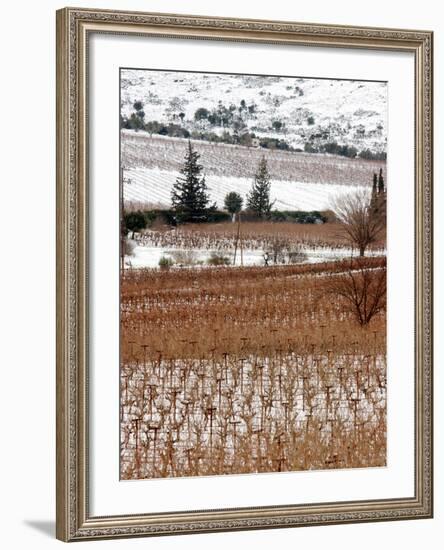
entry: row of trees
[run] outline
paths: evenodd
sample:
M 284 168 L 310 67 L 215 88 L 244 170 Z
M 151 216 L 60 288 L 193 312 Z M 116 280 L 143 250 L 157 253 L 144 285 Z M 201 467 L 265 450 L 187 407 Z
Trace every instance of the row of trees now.
M 357 247 L 360 256 L 364 256 L 368 246 L 377 241 L 385 230 L 386 222 L 386 205 L 384 176 L 381 169 L 378 175 L 374 173 L 372 193 L 370 197 L 366 190 L 361 189 L 341 196 L 332 202 L 332 208 L 345 233 L 352 244 Z M 184 165 L 172 191 L 172 205 L 178 222 L 206 221 L 210 213 L 216 210 L 216 203 L 211 204 L 205 179 L 202 173 L 203 167 L 198 161 L 200 156 L 189 141 Z M 246 200 L 246 208 L 256 216 L 263 219 L 269 219 L 274 202 L 270 198 L 271 181 L 265 156 L 260 161 L 250 190 Z M 232 216 L 233 220 L 243 207 L 243 197 L 234 191 L 227 194 L 224 204 L 225 208 Z
M 257 110 L 257 105 L 254 103 L 247 105 L 245 100 L 241 100 L 240 104 L 237 106 L 231 103 L 227 108 L 220 99 L 217 106 L 217 107 L 210 110 L 203 107 L 199 108 L 195 111 L 194 118 L 195 121 L 204 121 L 213 126 L 226 127 L 230 126 L 238 130 L 245 128 L 245 119 L 254 116 Z
M 360 256 L 364 256 L 368 247 L 384 235 L 386 224 L 386 194 L 384 176 L 381 168 L 379 174 L 373 174 L 373 185 L 371 194 L 361 189 L 344 194 L 332 201 L 331 208 L 341 225 L 342 232 L 347 236 L 352 246 L 358 250 Z M 200 156 L 189 141 L 183 167 L 173 187 L 171 196 L 172 204 L 172 220 L 176 223 L 214 221 L 219 213 L 215 203 L 211 204 L 202 164 L 198 164 Z M 275 202 L 270 199 L 271 182 L 266 160 L 263 156 L 260 161 L 250 190 L 246 198 L 246 211 L 261 219 L 272 219 L 272 208 Z M 243 208 L 243 197 L 233 190 L 225 196 L 224 207 L 234 221 Z M 126 230 L 137 231 L 147 226 L 147 221 L 143 212 L 134 212 L 127 215 L 125 219 Z
M 362 189 L 343 195 L 332 202 L 332 209 L 353 246 L 357 247 L 360 256 L 364 256 L 366 249 L 380 238 L 385 230 L 386 222 L 386 205 L 384 176 L 381 169 L 378 175 L 374 173 L 372 192 L 370 198 L 367 191 Z M 211 204 L 205 179 L 202 173 L 203 167 L 199 163 L 199 154 L 193 148 L 189 140 L 184 165 L 172 191 L 172 205 L 178 222 L 201 221 L 206 221 L 210 213 L 216 210 L 216 203 Z M 260 161 L 250 190 L 246 200 L 246 208 L 256 216 L 263 219 L 269 219 L 274 202 L 270 198 L 271 181 L 265 156 Z M 227 194 L 224 204 L 225 208 L 232 216 L 233 220 L 243 207 L 243 197 L 234 191 Z
M 317 154 L 320 153 L 326 153 L 334 155 L 343 156 L 349 158 L 360 158 L 366 160 L 381 160 L 385 161 L 387 159 L 387 155 L 385 151 L 377 152 L 379 151 L 373 151 L 367 148 L 360 151 L 355 147 L 351 145 L 341 145 L 334 141 L 315 146 L 312 142 L 306 142 L 304 146 L 304 152 Z
M 174 116 L 174 121 L 163 123 L 153 120 L 146 121 L 143 103 L 139 101 L 134 102 L 133 106 L 134 110 L 129 117 L 121 115 L 120 120 L 121 128 L 136 130 L 145 130 L 151 135 L 155 134 L 172 137 L 189 138 L 217 143 L 222 143 L 249 146 L 253 145 L 268 149 L 277 149 L 287 151 L 302 152 L 301 148 L 292 146 L 289 142 L 282 138 L 267 136 L 257 136 L 253 131 L 249 131 L 243 120 L 242 116 L 252 116 L 256 111 L 255 104 L 247 106 L 243 99 L 238 107 L 232 104 L 227 108 L 220 102 L 217 109 L 211 111 L 202 107 L 195 110 L 194 121 L 198 125 L 194 129 L 185 123 L 185 112 L 180 112 Z M 316 136 L 320 138 L 321 134 L 315 134 L 304 146 L 304 152 L 311 153 L 326 153 L 353 158 L 357 157 L 369 160 L 386 160 L 386 152 L 373 151 L 367 148 L 360 151 L 355 147 L 350 145 L 341 145 L 334 141 L 317 144 L 312 141 Z M 273 120 L 270 129 L 279 133 L 285 131 L 285 123 L 280 120 Z M 315 125 L 314 116 L 308 116 L 307 121 L 308 125 Z M 213 131 L 212 128 L 224 128 L 223 132 Z
M 231 124 L 219 124 L 211 125 L 209 129 L 203 125 L 196 125 L 199 127 L 187 129 L 184 125 L 184 119 L 185 115 L 182 111 L 178 116 L 179 121 L 175 122 L 162 123 L 155 120 L 149 121 L 145 121 L 145 113 L 143 109 L 143 105 L 140 101 L 136 101 L 133 106 L 134 110 L 129 117 L 123 116 L 120 117 L 120 127 L 124 129 L 135 130 L 137 131 L 142 130 L 147 131 L 151 136 L 154 134 L 171 137 L 178 137 L 182 138 L 206 141 L 213 143 L 222 143 L 234 145 L 240 145 L 248 147 L 257 146 L 268 149 L 275 149 L 287 151 L 303 151 L 300 149 L 293 149 L 288 142 L 283 139 L 269 136 L 258 137 L 254 132 L 247 130 L 246 126 L 235 123 Z M 207 109 L 201 108 L 196 111 L 195 120 L 197 122 L 204 120 L 213 120 Z M 225 128 L 222 132 L 212 130 L 213 125 Z M 276 123 L 279 128 L 283 124 L 276 120 L 273 124 L 273 129 L 276 130 Z
M 178 222 L 206 221 L 208 215 L 216 209 L 216 203 L 211 204 L 205 177 L 203 173 L 203 167 L 199 162 L 200 154 L 193 149 L 192 142 L 188 140 L 188 146 L 181 172 L 173 187 L 171 196 L 172 206 L 176 214 L 176 218 Z M 265 157 L 261 157 L 251 189 L 247 196 L 246 205 L 247 209 L 260 218 L 269 218 L 274 202 L 270 198 L 271 181 Z M 237 192 L 231 192 L 226 195 L 224 205 L 227 211 L 234 217 L 241 211 L 243 204 L 243 198 Z

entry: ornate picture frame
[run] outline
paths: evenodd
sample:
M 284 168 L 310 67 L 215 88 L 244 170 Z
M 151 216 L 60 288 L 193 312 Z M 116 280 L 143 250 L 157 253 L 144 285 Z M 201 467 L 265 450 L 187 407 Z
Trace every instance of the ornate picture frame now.
M 433 79 L 433 32 L 427 31 L 390 29 L 175 15 L 65 8 L 57 12 L 57 401 L 57 521 L 57 538 L 64 541 L 227 531 L 345 523 L 430 518 L 433 513 L 432 404 L 432 279 Z M 109 515 L 93 514 L 90 490 L 93 474 L 91 470 L 90 438 L 97 436 L 90 428 L 91 401 L 90 352 L 92 338 L 89 322 L 90 296 L 89 284 L 90 266 L 89 228 L 95 205 L 89 200 L 90 154 L 89 90 L 93 83 L 88 79 L 89 45 L 92 35 L 160 38 L 242 44 L 277 45 L 300 47 L 406 53 L 414 57 L 414 212 L 411 217 L 414 230 L 414 302 L 414 396 L 412 413 L 414 434 L 412 496 L 375 499 L 345 500 L 313 502 L 170 511 L 166 508 L 155 512 L 126 513 Z M 120 176 L 117 172 L 114 184 L 118 187 Z

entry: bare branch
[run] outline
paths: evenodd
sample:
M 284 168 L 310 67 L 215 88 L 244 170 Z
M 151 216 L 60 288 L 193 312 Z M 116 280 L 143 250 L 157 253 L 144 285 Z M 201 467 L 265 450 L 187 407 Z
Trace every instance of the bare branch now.
M 334 273 L 330 274 L 326 287 L 326 293 L 343 299 L 347 308 L 354 314 L 360 325 L 367 325 L 375 315 L 386 308 L 386 265 L 376 268 L 369 265 L 367 260 L 361 260 L 358 264 L 350 262 L 345 272 L 340 274 Z
M 357 189 L 357 190 L 333 199 L 331 203 L 331 207 L 341 224 L 343 230 L 350 242 L 358 247 L 360 256 L 364 256 L 366 250 L 369 245 L 375 242 L 384 235 L 386 223 L 384 208 L 374 208 L 370 192 L 364 189 Z

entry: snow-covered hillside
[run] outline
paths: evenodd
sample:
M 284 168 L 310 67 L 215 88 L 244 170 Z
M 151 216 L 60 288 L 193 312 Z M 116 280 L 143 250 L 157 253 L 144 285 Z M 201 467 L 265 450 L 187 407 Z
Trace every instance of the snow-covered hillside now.
M 230 176 L 252 178 L 256 172 L 259 161 L 263 156 L 267 161 L 267 167 L 272 179 L 313 183 L 331 183 L 342 185 L 369 184 L 372 180 L 372 174 L 381 168 L 385 169 L 385 161 L 372 161 L 361 159 L 354 159 L 326 154 L 299 153 L 269 149 L 206 142 L 201 140 L 192 140 L 193 148 L 200 154 L 199 162 L 203 167 L 203 172 L 207 175 Z M 182 168 L 188 141 L 182 138 L 172 138 L 156 135 L 151 136 L 143 131 L 121 130 L 122 165 L 126 168 L 143 168 L 177 172 Z
M 375 82 L 279 77 L 176 72 L 124 69 L 121 73 L 121 115 L 128 118 L 134 110 L 133 104 L 138 100 L 142 103 L 146 121 L 157 121 L 161 123 L 178 123 L 191 130 L 202 130 L 222 133 L 226 128 L 211 126 L 207 120 L 195 121 L 195 112 L 202 107 L 210 111 L 222 105 L 240 116 L 246 130 L 253 132 L 259 137 L 265 136 L 285 139 L 292 147 L 303 149 L 306 143 L 317 145 L 334 141 L 342 145 L 355 146 L 358 150 L 369 149 L 374 152 L 386 151 L 387 109 L 387 87 L 385 82 Z
M 274 208 L 278 210 L 300 210 L 309 211 L 330 209 L 333 197 L 346 193 L 361 186 L 347 186 L 343 185 L 272 180 L 271 189 L 271 200 L 275 201 Z M 144 204 L 150 203 L 156 205 L 167 207 L 171 204 L 171 191 L 178 174 L 170 171 L 164 171 L 153 169 L 136 169 L 125 170 L 124 200 L 129 202 Z M 243 197 L 245 204 L 247 194 L 251 187 L 252 179 L 239 177 L 210 175 L 205 177 L 211 202 L 215 202 L 219 208 L 223 209 L 225 195 L 231 191 L 235 191 Z
M 229 191 L 236 191 L 245 198 L 251 187 L 258 163 L 262 156 L 266 158 L 271 180 L 271 199 L 276 200 L 275 208 L 282 210 L 322 210 L 330 207 L 332 197 L 358 187 L 371 187 L 373 174 L 381 168 L 385 171 L 385 162 L 346 158 L 324 154 L 320 155 L 316 154 L 298 153 L 221 144 L 213 144 L 202 141 L 193 141 L 193 146 L 200 156 L 199 161 L 203 168 L 211 202 L 216 202 L 218 207 L 223 208 L 224 198 Z M 169 208 L 171 204 L 171 189 L 183 165 L 184 157 L 187 150 L 187 140 L 160 136 L 150 136 L 145 132 L 122 130 L 121 136 L 122 154 L 122 165 L 124 169 L 124 197 L 127 202 L 156 205 Z

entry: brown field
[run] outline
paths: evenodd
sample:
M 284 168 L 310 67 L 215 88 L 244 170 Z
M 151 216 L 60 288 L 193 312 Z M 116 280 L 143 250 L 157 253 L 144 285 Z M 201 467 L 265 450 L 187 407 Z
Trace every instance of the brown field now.
M 386 464 L 386 324 L 384 307 L 369 322 L 361 326 L 357 319 L 356 308 L 336 291 L 351 274 L 366 291 L 364 307 L 370 302 L 374 286 L 373 277 L 385 282 L 385 258 L 367 258 L 359 261 L 265 267 L 188 268 L 164 270 L 146 269 L 124 270 L 121 280 L 121 478 L 125 479 L 380 466 Z M 211 227 L 211 231 L 231 231 L 231 225 Z M 301 227 L 307 231 L 324 231 L 323 226 Z M 301 230 L 297 224 L 285 224 L 288 231 Z
M 246 249 L 255 250 L 268 248 L 277 242 L 290 242 L 294 246 L 341 249 L 350 247 L 350 242 L 342 228 L 341 224 L 335 223 L 313 224 L 304 224 L 288 222 L 249 222 L 241 223 L 241 232 L 242 246 Z M 148 243 L 152 245 L 166 247 L 178 247 L 190 249 L 202 249 L 233 250 L 238 231 L 238 223 L 225 222 L 223 223 L 187 224 L 174 229 L 156 227 L 156 231 L 149 231 L 136 237 L 140 243 Z M 380 250 L 386 248 L 385 235 L 381 235 L 379 239 L 369 246 L 369 250 Z

